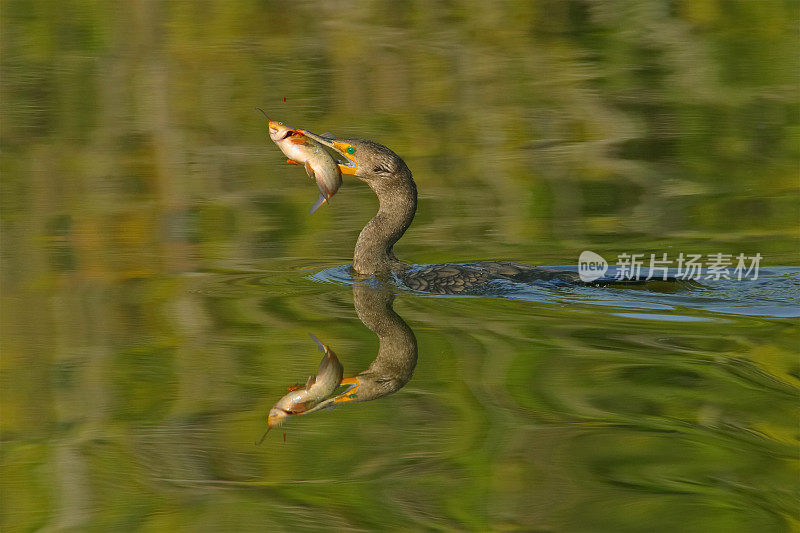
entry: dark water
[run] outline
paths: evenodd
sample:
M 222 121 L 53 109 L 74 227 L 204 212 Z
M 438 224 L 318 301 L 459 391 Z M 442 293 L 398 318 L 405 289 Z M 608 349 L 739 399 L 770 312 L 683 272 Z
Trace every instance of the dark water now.
M 2 379 L 0 528 L 4 531 L 56 530 L 253 531 L 275 530 L 772 531 L 798 530 L 798 346 L 798 109 L 797 4 L 790 2 L 619 2 L 470 3 L 296 2 L 113 3 L 10 1 L 0 4 L 0 168 Z M 330 205 L 307 217 L 317 188 L 269 142 L 257 104 L 288 124 L 377 140 L 401 154 L 413 172 L 421 194 L 417 218 L 395 252 L 415 264 L 500 258 L 575 270 L 579 253 L 591 249 L 613 263 L 619 254 L 761 254 L 759 278 L 637 287 L 497 284 L 485 295 L 436 297 L 351 279 L 348 266 L 356 236 L 378 205 L 366 187 L 348 179 Z M 385 372 L 395 394 L 291 419 L 257 447 L 269 408 L 293 385 L 315 372 L 320 356 L 307 334 L 311 332 L 336 351 L 348 377 L 385 360 L 407 366 Z M 362 321 L 383 320 L 416 340 L 416 359 L 388 348 Z

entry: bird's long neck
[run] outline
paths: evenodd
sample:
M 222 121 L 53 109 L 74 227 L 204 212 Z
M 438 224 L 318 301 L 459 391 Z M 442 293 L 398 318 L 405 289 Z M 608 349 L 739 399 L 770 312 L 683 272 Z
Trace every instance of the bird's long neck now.
M 363 275 L 369 275 L 388 272 L 406 266 L 394 256 L 393 247 L 410 225 L 414 218 L 417 202 L 417 190 L 414 182 L 410 175 L 407 180 L 396 180 L 389 186 L 369 183 L 379 200 L 379 209 L 377 214 L 368 222 L 359 235 L 354 252 L 353 267 L 356 272 Z
M 394 293 L 386 288 L 378 289 L 362 284 L 355 284 L 353 288 L 354 303 L 355 309 L 361 321 L 376 334 L 379 340 L 378 354 L 369 367 L 358 375 L 362 383 L 359 390 L 359 401 L 365 401 L 388 395 L 400 389 L 411 379 L 417 360 L 417 343 L 414 333 L 406 323 L 393 309 Z

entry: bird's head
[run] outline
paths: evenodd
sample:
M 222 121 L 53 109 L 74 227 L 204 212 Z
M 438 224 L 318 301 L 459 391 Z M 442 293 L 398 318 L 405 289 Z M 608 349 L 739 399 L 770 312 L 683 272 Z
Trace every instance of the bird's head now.
M 306 130 L 301 130 L 305 135 L 330 148 L 342 157 L 345 161 L 338 163 L 342 174 L 354 176 L 369 184 L 374 188 L 380 188 L 400 180 L 407 180 L 411 178 L 411 173 L 406 164 L 400 157 L 387 147 L 369 140 L 357 139 L 339 139 L 327 136 L 320 136 Z

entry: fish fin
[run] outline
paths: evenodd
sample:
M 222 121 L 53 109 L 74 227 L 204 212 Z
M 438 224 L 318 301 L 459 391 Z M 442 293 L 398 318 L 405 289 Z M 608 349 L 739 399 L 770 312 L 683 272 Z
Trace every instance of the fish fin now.
M 305 169 L 310 178 L 315 179 L 316 179 L 315 173 L 309 162 L 305 161 L 307 162 L 304 163 Z
M 287 387 L 289 392 L 295 391 L 300 389 L 303 387 L 299 384 L 295 384 L 288 387 Z
M 316 203 L 312 206 L 309 212 L 309 214 L 313 214 L 320 206 L 327 202 L 327 198 L 322 194 L 320 194 L 318 199 Z
M 296 165 L 300 165 L 301 163 L 292 159 L 287 158 L 287 163 L 289 164 Z
M 329 200 L 334 194 L 330 190 L 323 181 L 318 181 L 317 183 L 320 190 L 321 195 L 325 197 L 325 198 Z
M 312 386 L 315 382 L 316 381 L 316 377 L 314 376 L 310 376 L 305 386 L 306 390 L 307 389 Z

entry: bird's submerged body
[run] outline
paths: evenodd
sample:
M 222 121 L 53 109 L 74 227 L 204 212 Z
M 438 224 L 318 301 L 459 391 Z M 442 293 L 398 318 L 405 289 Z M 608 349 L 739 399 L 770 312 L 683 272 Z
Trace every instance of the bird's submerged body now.
M 522 263 L 507 261 L 481 261 L 470 263 L 450 263 L 427 265 L 415 265 L 395 273 L 398 280 L 411 290 L 435 294 L 461 294 L 480 293 L 491 281 L 500 280 L 527 283 L 535 282 L 574 283 L 579 282 L 579 276 L 574 272 L 542 268 Z

